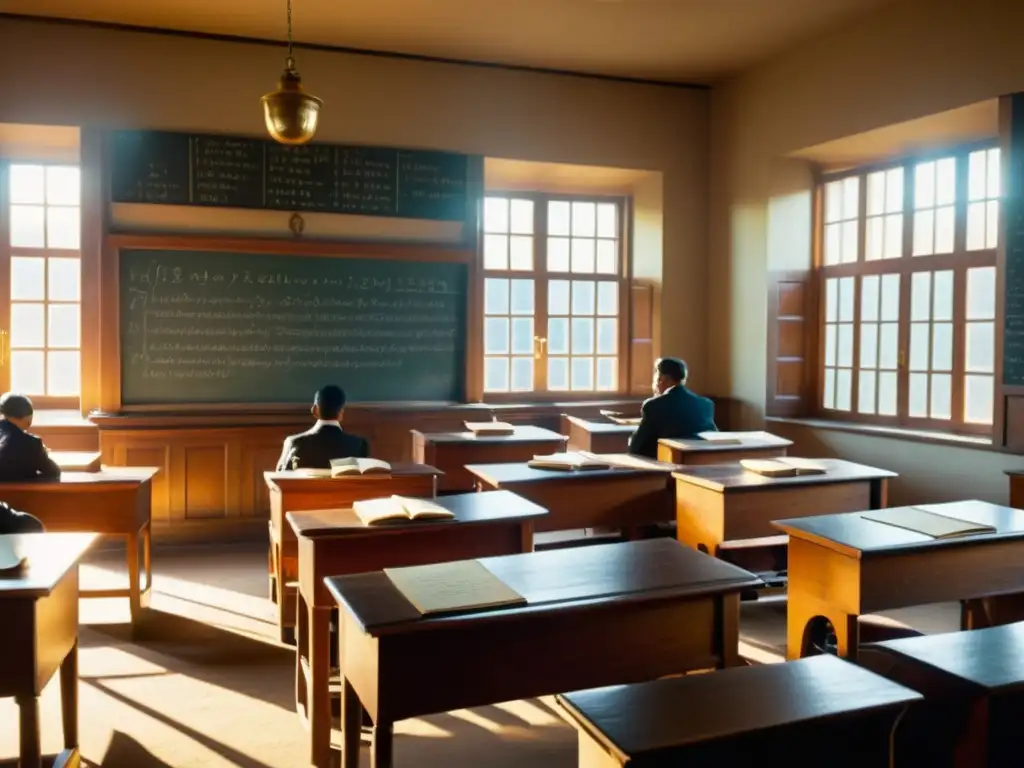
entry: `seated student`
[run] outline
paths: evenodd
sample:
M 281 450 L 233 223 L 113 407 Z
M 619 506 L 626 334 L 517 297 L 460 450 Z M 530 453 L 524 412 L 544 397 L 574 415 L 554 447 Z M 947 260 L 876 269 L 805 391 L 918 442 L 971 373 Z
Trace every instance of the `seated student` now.
M 692 393 L 684 386 L 687 376 L 687 366 L 682 360 L 674 358 L 662 358 L 655 363 L 654 396 L 642 404 L 641 422 L 629 442 L 629 453 L 652 458 L 657 458 L 658 440 L 662 438 L 692 438 L 705 431 L 718 431 L 714 421 L 714 404 L 712 400 Z
M 43 523 L 37 518 L 27 513 L 14 510 L 6 502 L 0 502 L 0 535 L 32 533 L 39 533 L 44 532 Z
M 33 406 L 31 400 L 26 396 L 13 393 L 6 393 L 0 397 L 0 482 L 15 482 L 41 478 L 55 479 L 60 477 L 61 471 L 58 465 L 51 459 L 47 450 L 40 438 L 27 432 L 33 421 Z
M 340 422 L 346 399 L 342 389 L 332 384 L 321 388 L 316 394 L 311 411 L 318 421 L 311 429 L 303 433 L 286 438 L 276 471 L 299 469 L 330 469 L 330 460 L 344 458 L 366 458 L 369 453 L 369 445 L 366 439 L 343 432 Z

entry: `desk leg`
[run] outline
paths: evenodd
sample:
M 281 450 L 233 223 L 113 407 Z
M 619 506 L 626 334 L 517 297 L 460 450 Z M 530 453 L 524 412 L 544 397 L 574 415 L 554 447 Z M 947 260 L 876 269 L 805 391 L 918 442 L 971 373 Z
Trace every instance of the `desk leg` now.
M 299 606 L 298 611 L 306 611 L 306 618 L 298 618 L 296 630 L 298 649 L 305 645 L 310 670 L 309 681 L 305 694 L 311 739 L 311 763 L 318 768 L 330 768 L 331 750 L 330 653 L 330 609 L 307 605 L 301 593 L 298 598 Z M 308 634 L 304 644 L 302 634 Z M 301 632 L 303 623 L 307 632 Z M 297 652 L 297 660 L 302 654 Z
M 139 533 L 132 533 L 127 538 L 127 567 L 129 582 L 129 601 L 131 622 L 134 627 L 141 618 L 140 573 L 139 550 Z
M 269 598 L 276 604 L 278 601 L 277 588 L 277 581 L 276 577 L 277 571 L 273 533 L 273 524 L 268 520 L 268 586 Z
M 721 597 L 717 609 L 720 613 L 719 623 L 722 646 L 719 652 L 721 661 L 720 668 L 727 668 L 746 665 L 744 661 L 740 656 L 738 647 L 739 639 L 739 623 L 740 601 L 738 593 Z
M 373 737 L 371 753 L 371 768 L 392 768 L 393 727 L 391 723 L 376 723 L 373 732 Z
M 78 733 L 78 645 L 77 640 L 74 645 L 60 666 L 60 680 L 62 723 L 63 728 L 64 748 L 70 750 L 77 748 L 79 740 Z
M 362 705 L 352 686 L 342 674 L 341 718 L 343 731 L 342 768 L 359 768 L 359 754 L 361 739 Z
M 869 498 L 870 509 L 885 509 L 888 505 L 888 480 L 884 478 L 881 478 L 870 481 Z
M 787 660 L 794 660 L 809 655 L 812 649 L 809 630 L 812 624 L 823 619 L 829 620 L 836 635 L 838 656 L 852 660 L 856 659 L 859 642 L 859 633 L 858 616 L 840 610 L 811 596 L 792 591 L 793 583 L 791 580 L 787 603 Z
M 17 698 L 20 716 L 20 753 L 19 768 L 42 768 L 41 751 L 41 742 L 38 701 L 36 697 Z
M 140 534 L 142 545 L 142 568 L 144 579 L 144 585 L 140 597 L 141 606 L 145 608 L 149 607 L 153 581 L 152 572 L 151 544 L 152 534 L 152 525 L 148 521 L 143 528 Z

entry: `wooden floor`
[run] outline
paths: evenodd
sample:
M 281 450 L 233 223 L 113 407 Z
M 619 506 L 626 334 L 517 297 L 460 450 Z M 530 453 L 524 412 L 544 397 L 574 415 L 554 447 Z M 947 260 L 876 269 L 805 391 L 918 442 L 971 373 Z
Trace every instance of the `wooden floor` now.
M 294 652 L 275 643 L 272 606 L 266 599 L 265 548 L 257 545 L 159 550 L 154 553 L 155 583 L 153 622 L 142 639 L 129 640 L 126 600 L 91 600 L 82 602 L 81 699 L 81 742 L 87 765 L 112 768 L 293 768 L 304 765 L 305 737 L 293 710 Z M 486 765 L 490 768 L 574 768 L 576 736 L 545 699 L 509 703 L 406 721 L 396 728 L 396 765 L 405 768 Z M 785 602 L 744 603 L 741 622 L 741 652 L 752 660 L 767 663 L 782 660 L 785 643 Z M 929 632 L 954 630 L 960 617 L 955 606 L 943 605 L 892 613 L 892 617 Z M 83 584 L 121 583 L 123 557 L 106 551 L 83 567 Z M 55 682 L 44 693 L 42 705 L 44 748 L 55 752 L 60 742 L 59 690 Z M 12 700 L 0 700 L 0 764 L 16 755 L 16 711 Z

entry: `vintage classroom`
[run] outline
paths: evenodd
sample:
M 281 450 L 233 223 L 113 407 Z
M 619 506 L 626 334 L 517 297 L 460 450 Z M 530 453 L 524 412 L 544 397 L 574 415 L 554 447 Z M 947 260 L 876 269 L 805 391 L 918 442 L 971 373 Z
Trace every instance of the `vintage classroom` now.
M 285 60 L 286 1 L 0 0 L 0 43 L 12 70 L 0 83 L 0 390 L 25 392 L 36 404 L 34 427 L 66 471 L 60 484 L 0 484 L 0 500 L 40 516 L 55 536 L 31 557 L 66 565 L 0 587 L 0 749 L 0 766 L 40 734 L 40 750 L 94 766 L 286 768 L 353 760 L 361 706 L 384 727 L 358 751 L 362 766 L 605 766 L 708 738 L 664 713 L 706 696 L 738 743 L 759 726 L 785 740 L 803 715 L 780 705 L 774 722 L 734 711 L 746 691 L 799 691 L 798 685 L 865 686 L 879 735 L 903 712 L 930 706 L 879 658 L 959 657 L 1024 642 L 1019 625 L 957 633 L 982 621 L 978 599 L 1024 591 L 1024 445 L 1024 52 L 1017 40 L 1024 4 L 1010 0 L 852 0 L 701 3 L 443 0 L 427 10 L 408 0 L 362 4 L 293 0 L 295 56 L 307 90 L 324 100 L 313 151 L 286 155 L 268 138 L 259 98 L 274 88 Z M 638 415 L 659 355 L 684 358 L 692 391 L 713 398 L 720 430 L 767 433 L 721 449 L 664 442 L 659 457 L 677 470 L 614 469 L 569 476 L 527 468 L 529 457 L 568 449 L 622 454 L 630 430 L 602 412 Z M 410 615 L 381 568 L 511 555 L 493 568 L 529 602 L 565 601 L 580 614 L 511 612 L 520 633 L 495 631 L 484 614 L 441 627 L 450 644 L 416 639 L 437 634 L 431 620 Z M 350 390 L 343 427 L 366 438 L 394 474 L 339 493 L 340 482 L 274 472 L 284 437 L 309 428 L 312 392 L 330 382 Z M 263 337 L 292 318 L 256 314 L 208 335 L 209 311 L 183 320 L 182 305 L 248 279 L 247 308 L 303 285 L 292 312 L 323 312 L 321 323 L 377 332 L 390 312 L 406 314 L 401 345 L 341 334 L 332 353 L 290 327 L 291 343 L 246 350 L 194 338 Z M 457 522 L 376 537 L 336 514 L 365 492 L 430 497 L 452 508 Z M 948 547 L 869 519 L 829 517 L 916 505 L 988 526 L 995 535 Z M 826 475 L 761 479 L 735 464 L 739 456 L 820 458 Z M 463 423 L 496 419 L 516 426 L 514 437 L 468 443 Z M 690 687 L 580 692 L 723 666 L 731 668 L 673 681 Z M 818 747 L 843 736 L 839 709 L 800 731 Z M 345 682 L 329 650 L 335 633 L 364 673 Z M 625 735 L 600 716 L 619 707 L 651 716 Z M 859 662 L 890 680 L 832 658 L 783 663 L 819 649 Z M 987 680 L 986 691 L 1024 681 L 1024 667 Z M 862 654 L 859 643 L 924 632 Z M 406 660 L 418 641 L 436 660 Z

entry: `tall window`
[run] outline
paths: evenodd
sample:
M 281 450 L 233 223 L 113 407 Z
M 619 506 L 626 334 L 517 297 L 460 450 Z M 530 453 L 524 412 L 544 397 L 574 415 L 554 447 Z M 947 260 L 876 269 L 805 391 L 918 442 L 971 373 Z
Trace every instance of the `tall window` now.
M 2 352 L 3 388 L 38 397 L 69 401 L 78 397 L 80 390 L 80 220 L 80 175 L 78 167 L 59 165 L 12 164 L 6 167 L 5 202 L 0 217 L 0 231 L 7 229 L 2 269 L 8 279 L 7 289 L 0 297 L 0 317 L 6 337 Z
M 996 251 L 999 229 L 1000 165 L 999 148 L 986 148 L 869 171 L 854 171 L 829 179 L 823 186 L 821 237 L 823 301 L 822 411 L 840 418 L 960 432 L 988 432 L 993 421 Z
M 621 255 L 621 207 L 617 201 L 519 196 L 487 196 L 484 208 L 484 390 L 488 393 L 546 392 L 585 393 L 616 392 L 621 391 L 620 356 L 620 297 L 623 287 L 623 267 Z

